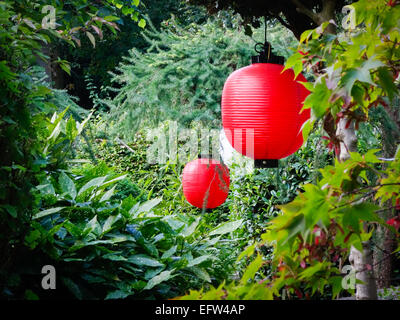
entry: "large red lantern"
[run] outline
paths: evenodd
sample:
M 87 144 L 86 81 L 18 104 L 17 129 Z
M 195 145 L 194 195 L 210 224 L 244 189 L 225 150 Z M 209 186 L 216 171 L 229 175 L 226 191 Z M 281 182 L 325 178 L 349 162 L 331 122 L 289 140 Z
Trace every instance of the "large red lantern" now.
M 190 204 L 199 208 L 210 209 L 214 208 L 222 204 L 226 199 L 228 195 L 230 179 L 228 168 L 218 160 L 201 158 L 187 163 L 183 170 L 182 177 L 183 192 L 185 197 Z
M 261 55 L 253 57 L 253 64 L 235 71 L 227 79 L 223 89 L 221 105 L 223 127 L 228 140 L 238 152 L 256 160 L 256 164 L 268 163 L 270 167 L 277 166 L 277 160 L 288 156 L 298 150 L 303 142 L 301 128 L 303 124 L 310 116 L 309 109 L 300 112 L 304 101 L 309 93 L 300 82 L 307 81 L 301 73 L 295 80 L 293 70 L 289 69 L 283 72 L 283 58 L 274 56 L 270 59 L 265 57 L 265 50 Z M 265 43 L 266 48 L 270 50 L 269 44 Z

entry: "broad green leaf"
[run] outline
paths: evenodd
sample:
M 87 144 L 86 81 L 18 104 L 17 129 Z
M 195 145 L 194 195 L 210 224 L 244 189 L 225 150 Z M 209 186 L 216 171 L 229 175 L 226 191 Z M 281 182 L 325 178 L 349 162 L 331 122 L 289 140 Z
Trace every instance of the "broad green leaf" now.
M 128 175 L 129 174 L 124 174 L 122 175 L 121 175 L 117 177 L 110 180 L 106 181 L 100 185 L 102 186 L 100 187 L 104 188 L 109 186 L 113 184 L 118 181 L 125 179 Z
M 97 234 L 95 235 L 100 235 L 102 230 L 101 226 L 97 219 L 97 215 L 95 215 L 85 226 L 83 233 L 84 236 L 89 234 L 92 233 Z
M 189 268 L 197 277 L 209 283 L 211 283 L 211 278 L 207 271 L 205 269 L 193 266 Z
M 116 186 L 115 186 L 106 192 L 104 194 L 100 200 L 99 202 L 103 202 L 109 200 L 114 194 L 114 193 Z
M 137 214 L 144 212 L 148 212 L 150 211 L 162 201 L 162 198 L 154 198 L 156 199 L 149 200 L 141 204 L 138 209 L 136 213 Z
M 184 237 L 188 237 L 192 235 L 195 231 L 199 223 L 200 219 L 200 217 L 197 217 L 195 221 L 184 229 L 180 234 L 180 235 Z
M 243 219 L 241 219 L 236 221 L 223 223 L 223 224 L 219 226 L 215 229 L 209 233 L 209 236 L 216 235 L 221 235 L 232 232 L 239 228 L 243 222 Z
M 60 173 L 59 182 L 62 192 L 65 193 L 66 193 L 71 196 L 72 199 L 75 200 L 77 193 L 75 185 L 72 179 L 64 172 Z
M 166 259 L 170 257 L 175 253 L 177 249 L 177 245 L 173 246 L 171 248 L 164 252 L 162 256 L 161 255 L 161 259 Z
M 125 291 L 119 290 L 114 290 L 116 291 L 109 292 L 105 298 L 105 300 L 116 299 L 123 299 L 129 296 L 130 294 L 130 293 Z
M 102 186 L 103 182 L 105 181 L 108 176 L 107 175 L 102 177 L 97 177 L 93 179 L 88 182 L 79 190 L 78 195 L 82 194 L 84 192 L 93 187 L 98 187 Z
M 144 289 L 145 290 L 149 290 L 151 289 L 162 282 L 166 281 L 172 278 L 173 276 L 172 274 L 174 270 L 167 270 L 169 271 L 164 271 L 162 272 L 158 275 L 154 277 L 150 280 L 149 281 Z
M 45 210 L 44 210 L 40 212 L 35 215 L 34 215 L 33 219 L 36 219 L 44 217 L 58 212 L 62 210 L 67 207 L 54 207 L 56 208 L 52 208 Z
M 137 255 L 133 255 L 128 258 L 128 261 L 135 264 L 139 266 L 143 266 L 156 267 L 165 266 L 157 260 L 149 256 L 142 254 L 135 254 Z
M 205 255 L 198 257 L 192 260 L 188 263 L 187 267 L 191 267 L 202 263 L 203 262 L 208 260 L 213 259 L 213 256 L 209 255 Z
M 109 232 L 112 228 L 113 224 L 117 221 L 120 220 L 121 216 L 119 215 L 112 215 L 108 217 L 104 223 L 102 229 L 102 234 Z

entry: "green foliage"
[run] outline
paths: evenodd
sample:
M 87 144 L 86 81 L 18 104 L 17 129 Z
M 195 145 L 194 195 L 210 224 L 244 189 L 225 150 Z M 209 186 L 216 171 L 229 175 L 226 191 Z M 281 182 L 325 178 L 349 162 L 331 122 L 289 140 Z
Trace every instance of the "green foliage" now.
M 388 162 L 377 157 L 378 149 L 368 149 L 378 141 L 364 141 L 362 145 L 364 153 L 350 152 L 350 159 L 342 162 L 335 160 L 334 165 L 328 165 L 320 169 L 321 177 L 313 184 L 304 184 L 303 191 L 290 203 L 278 206 L 282 212 L 269 222 L 266 233 L 261 236 L 263 241 L 250 245 L 239 257 L 248 257 L 257 252 L 257 257 L 248 266 L 241 281 L 214 288 L 207 292 L 201 291 L 190 292 L 185 298 L 245 299 L 248 292 L 261 292 L 258 299 L 268 299 L 294 293 L 301 299 L 306 295 L 324 294 L 329 289 L 334 300 L 343 290 L 341 268 L 352 247 L 362 251 L 364 242 L 371 238 L 378 224 L 398 234 L 398 216 L 386 222 L 380 217 L 386 212 L 393 212 L 398 209 L 400 189 L 400 151 L 396 153 L 395 158 Z M 386 1 L 370 1 L 362 0 L 353 4 L 357 18 L 357 27 L 336 35 L 324 32 L 329 22 L 324 23 L 316 29 L 302 33 L 298 50 L 286 63 L 286 68 L 293 68 L 296 74 L 302 71 L 303 66 L 316 74 L 316 82 L 303 84 L 311 91 L 303 106 L 312 110 L 311 127 L 318 119 L 322 119 L 323 126 L 329 137 L 331 147 L 340 148 L 340 140 L 336 135 L 336 123 L 342 119 L 347 119 L 347 127 L 353 120 L 358 128 L 358 123 L 368 120 L 370 109 L 380 104 L 385 107 L 387 116 L 392 110 L 388 106 L 398 94 L 397 76 L 399 71 L 398 57 L 400 53 L 398 28 L 400 9 L 396 2 L 389 6 Z M 270 263 L 272 272 L 264 276 L 259 254 L 261 248 L 266 245 L 273 248 Z M 247 274 L 253 275 L 258 272 L 263 278 L 262 282 L 253 281 L 243 290 L 243 280 L 247 280 Z M 361 136 L 370 134 L 373 127 L 368 122 L 361 132 Z M 366 265 L 367 271 L 372 265 Z
M 127 55 L 130 49 L 135 48 L 142 53 L 148 48 L 149 44 L 142 35 L 143 28 L 138 25 L 138 19 L 134 20 L 129 16 L 121 16 L 114 21 L 120 30 L 117 34 L 106 28 L 102 31 L 103 35 L 103 39 L 96 42 L 95 49 L 88 38 L 82 38 L 80 42 L 80 46 L 78 50 L 62 42 L 56 43 L 56 49 L 61 59 L 71 61 L 71 69 L 74 75 L 64 80 L 63 85 L 68 87 L 70 93 L 80 98 L 81 105 L 86 108 L 90 108 L 97 105 L 94 97 L 106 98 L 111 93 L 106 91 L 106 87 L 110 86 L 112 77 L 108 72 L 115 69 L 121 61 L 123 56 Z M 137 10 L 140 10 L 140 15 L 151 21 L 157 29 L 165 19 L 169 19 L 172 14 L 180 25 L 184 26 L 193 23 L 202 23 L 207 17 L 205 12 L 196 7 L 190 6 L 185 2 L 178 0 L 158 0 L 157 5 L 153 5 L 152 1 L 143 0 Z M 104 9 L 101 9 L 102 16 L 106 16 L 112 14 Z
M 131 139 L 138 126 L 154 125 L 166 119 L 174 119 L 181 125 L 189 125 L 191 121 L 195 120 L 216 128 L 220 123 L 220 97 L 225 79 L 233 70 L 248 64 L 252 50 L 252 46 L 248 38 L 237 30 L 224 27 L 214 20 L 202 25 L 191 24 L 183 28 L 172 19 L 161 31 L 156 31 L 152 23 L 144 33 L 146 39 L 151 45 L 145 54 L 133 48 L 125 60 L 118 68 L 113 80 L 120 88 L 114 100 L 104 102 L 110 109 L 110 120 L 114 122 L 115 130 L 121 136 Z
M 366 1 L 359 1 L 349 6 L 355 10 L 357 23 L 355 28 L 350 28 L 339 34 L 335 35 L 324 32 L 330 22 L 324 22 L 318 29 L 305 31 L 301 36 L 298 51 L 287 61 L 286 68 L 294 68 L 297 74 L 305 67 L 308 71 L 315 70 L 317 79 L 314 84 L 307 84 L 306 87 L 312 92 L 305 101 L 304 108 L 311 108 L 314 117 L 310 121 L 321 118 L 331 116 L 337 121 L 342 118 L 348 119 L 348 123 L 354 122 L 358 127 L 358 123 L 367 120 L 370 109 L 380 104 L 387 108 L 393 101 L 398 92 L 396 81 L 399 70 L 398 60 L 400 55 L 399 43 L 398 18 L 400 10 L 399 6 L 388 6 L 385 0 L 372 2 Z M 339 142 L 335 137 L 334 130 L 330 130 L 328 133 L 333 144 L 339 148 Z M 366 14 L 366 12 L 379 12 L 379 14 Z M 378 24 L 382 28 L 377 28 Z
M 98 6 L 105 5 L 112 8 L 107 2 L 91 1 L 70 1 L 66 4 L 58 1 L 0 1 L 0 144 L 3 154 L 0 160 L 0 244 L 1 251 L 0 266 L 0 287 L 3 288 L 11 270 L 15 269 L 16 260 L 24 246 L 24 237 L 30 230 L 30 222 L 33 213 L 37 208 L 34 197 L 31 190 L 42 176 L 46 175 L 45 167 L 53 169 L 58 166 L 62 167 L 66 154 L 59 153 L 57 157 L 49 159 L 48 149 L 53 147 L 58 148 L 60 152 L 72 144 L 74 139 L 82 128 L 74 127 L 73 119 L 61 125 L 60 119 L 56 117 L 51 120 L 45 118 L 58 109 L 54 104 L 64 93 L 54 91 L 43 80 L 35 65 L 48 62 L 49 57 L 44 54 L 43 49 L 59 38 L 72 44 L 79 32 L 86 34 L 88 28 L 99 31 L 101 26 L 106 25 L 114 30 L 114 23 L 98 17 Z M 53 27 L 42 24 L 47 18 L 48 11 L 41 11 L 45 5 L 53 5 L 56 14 L 55 18 L 58 24 Z M 66 61 L 58 59 L 56 63 L 68 73 L 69 67 Z M 26 297 L 34 299 L 34 294 L 26 291 Z M 46 136 L 48 130 L 52 130 L 52 137 Z M 64 96 L 64 103 L 68 103 Z
M 52 177 L 57 183 L 37 186 L 46 196 L 56 198 L 50 208 L 43 207 L 33 218 L 41 224 L 33 224 L 34 228 L 25 240 L 30 249 L 41 248 L 59 265 L 58 272 L 77 285 L 79 292 L 85 291 L 90 292 L 92 296 L 72 291 L 76 297 L 91 297 L 111 299 L 122 298 L 129 296 L 150 298 L 173 297 L 189 288 L 197 287 L 205 282 L 222 281 L 215 278 L 219 255 L 220 246 L 224 244 L 220 236 L 235 230 L 239 225 L 224 230 L 218 229 L 208 235 L 201 232 L 201 222 L 199 218 L 187 216 L 156 214 L 156 206 L 161 202 L 159 197 L 140 203 L 131 195 L 121 201 L 112 197 L 118 190 L 117 180 L 122 181 L 126 175 L 109 175 L 96 177 L 83 184 L 80 180 L 87 177 L 75 177 L 63 172 L 56 178 Z M 49 188 L 56 191 L 49 193 Z
M 13 272 L 11 278 L 18 277 L 26 289 L 40 299 L 42 292 L 39 287 L 40 282 L 27 285 L 30 269 L 40 268 L 44 258 L 55 266 L 63 284 L 60 292 L 70 292 L 75 298 L 108 299 L 125 298 L 129 296 L 136 298 L 156 298 L 176 296 L 191 288 L 197 288 L 206 283 L 219 283 L 231 274 L 233 268 L 227 268 L 225 264 L 232 265 L 232 259 L 228 253 L 235 244 L 235 240 L 231 235 L 242 225 L 240 221 L 209 227 L 198 215 L 166 214 L 160 206 L 162 198 L 152 198 L 146 201 L 140 195 L 123 196 L 133 190 L 137 192 L 141 190 L 131 182 L 128 173 L 117 173 L 102 162 L 95 166 L 86 164 L 82 166 L 78 161 L 71 160 L 63 161 L 76 138 L 81 132 L 88 119 L 79 124 L 71 116 L 67 121 L 64 117 L 67 109 L 61 113 L 53 115 L 42 133 L 45 142 L 41 165 L 46 169 L 37 175 L 39 183 L 32 192 L 37 202 L 37 207 L 32 214 L 28 232 L 23 236 L 24 254 L 19 256 L 18 270 Z M 7 280 L 3 293 L 10 298 L 18 298 L 19 285 Z M 69 169 L 59 170 L 69 161 Z M 23 266 L 30 266 L 26 270 Z

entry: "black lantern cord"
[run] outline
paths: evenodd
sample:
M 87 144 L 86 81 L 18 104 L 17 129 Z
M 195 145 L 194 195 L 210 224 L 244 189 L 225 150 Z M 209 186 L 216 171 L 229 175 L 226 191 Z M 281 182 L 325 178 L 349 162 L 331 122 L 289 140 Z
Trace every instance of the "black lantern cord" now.
M 254 49 L 259 55 L 257 56 L 252 56 L 252 63 L 268 63 L 284 65 L 284 58 L 276 55 L 272 52 L 270 43 L 267 40 L 267 20 L 265 15 L 264 17 L 264 43 L 259 42 L 255 44 Z
M 266 16 L 264 16 L 264 43 L 259 42 L 255 44 L 255 45 L 254 49 L 257 53 L 266 55 L 267 59 L 269 59 L 270 58 L 271 48 L 270 44 L 267 41 L 267 23 Z
M 267 40 L 267 29 L 266 16 L 264 16 L 264 28 L 265 26 L 264 30 L 265 28 L 265 33 L 264 42 L 268 41 Z

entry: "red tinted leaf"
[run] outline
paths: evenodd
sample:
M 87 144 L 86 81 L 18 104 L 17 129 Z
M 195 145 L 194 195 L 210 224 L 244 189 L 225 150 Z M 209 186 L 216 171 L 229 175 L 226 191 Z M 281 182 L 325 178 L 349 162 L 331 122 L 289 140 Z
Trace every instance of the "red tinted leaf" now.
M 299 299 L 301 299 L 303 296 L 299 289 L 295 289 L 295 292 Z
M 388 224 L 392 226 L 397 230 L 400 228 L 400 218 L 398 217 L 394 217 L 396 218 L 393 218 L 387 221 L 387 225 Z

